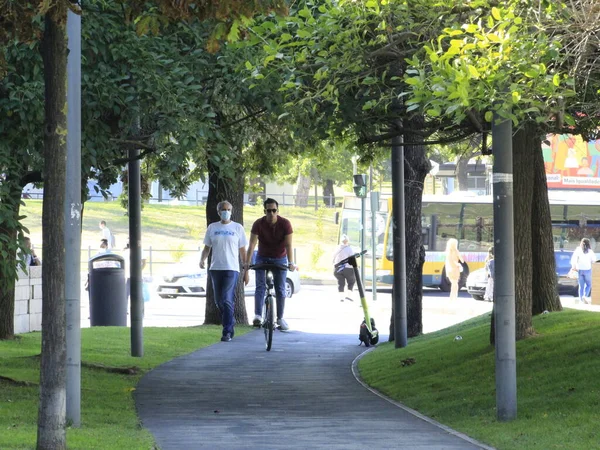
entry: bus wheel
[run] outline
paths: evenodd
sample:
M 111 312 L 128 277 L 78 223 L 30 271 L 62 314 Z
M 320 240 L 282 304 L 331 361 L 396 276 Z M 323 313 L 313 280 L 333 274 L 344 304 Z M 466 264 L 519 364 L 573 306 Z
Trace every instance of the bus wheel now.
M 446 278 L 446 273 L 445 268 L 442 273 L 442 280 L 439 286 L 440 290 L 443 292 L 450 292 L 451 288 L 451 283 L 447 277 Z

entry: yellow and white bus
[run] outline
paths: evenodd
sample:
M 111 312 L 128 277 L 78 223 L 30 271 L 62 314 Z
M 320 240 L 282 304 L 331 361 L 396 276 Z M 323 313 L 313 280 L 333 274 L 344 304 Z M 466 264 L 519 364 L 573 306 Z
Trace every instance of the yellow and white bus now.
M 460 193 L 448 196 L 424 195 L 422 202 L 422 242 L 426 251 L 425 262 L 423 268 L 423 286 L 439 288 L 447 292 L 451 287 L 446 277 L 444 267 L 446 242 L 451 238 L 456 238 L 459 242 L 459 249 L 465 260 L 465 268 L 461 280 L 463 286 L 469 273 L 483 267 L 488 250 L 493 244 L 493 205 L 491 196 L 477 196 Z M 549 196 L 555 246 L 556 250 L 574 251 L 583 237 L 590 238 L 594 252 L 600 252 L 600 192 L 578 192 L 574 195 L 567 192 L 549 191 Z M 377 254 L 378 258 L 377 277 L 378 283 L 393 284 L 393 242 L 392 197 L 382 197 L 376 223 L 386 222 L 384 228 L 377 227 Z M 340 225 L 340 234 L 347 234 L 357 245 L 360 231 L 360 199 L 347 197 L 344 202 Z M 366 248 L 371 251 L 371 237 L 370 214 L 367 207 Z

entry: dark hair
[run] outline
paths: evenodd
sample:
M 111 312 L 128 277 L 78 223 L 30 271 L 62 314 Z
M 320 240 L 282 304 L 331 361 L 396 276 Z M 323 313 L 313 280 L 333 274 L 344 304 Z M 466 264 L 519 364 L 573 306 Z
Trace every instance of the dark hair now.
M 275 200 L 271 198 L 267 198 L 263 203 L 264 208 L 266 209 L 268 203 L 269 204 L 276 204 L 276 205 L 278 209 L 278 202 Z
M 584 238 L 581 240 L 581 244 L 580 244 L 582 248 L 584 253 L 587 253 L 591 248 L 590 240 L 586 238 Z

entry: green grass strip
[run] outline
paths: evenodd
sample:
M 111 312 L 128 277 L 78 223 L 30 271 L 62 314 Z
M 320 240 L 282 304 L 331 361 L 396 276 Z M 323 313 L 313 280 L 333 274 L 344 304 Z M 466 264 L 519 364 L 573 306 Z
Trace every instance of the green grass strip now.
M 583 449 L 600 448 L 600 434 L 597 427 L 600 421 L 600 314 L 566 309 L 560 312 L 536 316 L 533 321 L 537 336 L 517 342 L 517 420 L 505 423 L 496 420 L 495 363 L 495 350 L 489 343 L 490 313 L 458 325 L 409 340 L 408 347 L 395 350 L 393 343 L 385 343 L 359 361 L 359 373 L 366 383 L 391 398 L 467 435 L 500 449 Z M 414 357 L 415 363 L 402 366 L 402 362 Z M 454 340 L 458 334 L 462 340 Z
M 86 365 L 81 369 L 81 427 L 67 429 L 67 441 L 69 449 L 104 449 L 108 450 L 125 449 L 151 449 L 156 447 L 152 435 L 141 427 L 136 413 L 133 395 L 136 386 L 142 375 L 155 367 L 174 358 L 215 343 L 221 339 L 221 326 L 200 326 L 185 328 L 144 328 L 144 358 L 130 357 L 130 329 L 126 327 L 97 327 L 82 329 L 82 360 Z M 35 449 L 37 426 L 37 412 L 39 400 L 39 358 L 41 346 L 41 333 L 28 333 L 10 341 L 0 341 L 0 376 L 19 382 L 19 384 L 0 378 L 0 449 Z M 134 375 L 119 374 L 92 367 L 86 364 L 122 368 L 139 367 L 138 373 Z M 236 334 L 240 335 L 250 331 L 250 327 L 236 326 Z

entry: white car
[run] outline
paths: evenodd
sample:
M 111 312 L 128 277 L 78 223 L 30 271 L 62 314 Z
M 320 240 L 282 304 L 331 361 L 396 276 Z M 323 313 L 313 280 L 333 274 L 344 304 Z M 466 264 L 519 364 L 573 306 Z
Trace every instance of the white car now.
M 158 295 L 162 298 L 175 298 L 181 296 L 205 296 L 206 292 L 208 276 L 206 269 L 199 269 L 199 257 L 196 259 L 189 259 L 185 262 L 179 263 L 174 265 L 165 272 L 160 283 L 157 288 Z M 286 275 L 286 296 L 289 298 L 300 290 L 301 286 L 299 271 L 297 269 L 292 272 L 288 271 Z M 249 283 L 245 288 L 245 295 L 249 296 L 255 294 L 255 270 L 249 270 Z

